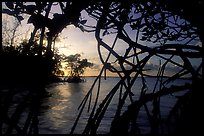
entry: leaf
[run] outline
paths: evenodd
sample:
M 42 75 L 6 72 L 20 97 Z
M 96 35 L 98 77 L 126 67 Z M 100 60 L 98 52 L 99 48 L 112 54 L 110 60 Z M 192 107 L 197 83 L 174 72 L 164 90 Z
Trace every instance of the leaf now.
M 84 27 L 80 25 L 79 26 L 80 29 L 83 33 L 84 31 Z
M 33 14 L 36 9 L 37 9 L 35 5 L 29 5 L 25 7 L 27 12 Z
M 16 16 L 16 17 L 20 23 L 23 19 L 24 20 L 25 19 L 21 16 Z
M 137 26 L 139 27 L 139 25 L 141 29 L 143 27 L 141 23 L 141 20 L 137 20 L 136 25 Z
M 9 9 L 13 9 L 14 7 L 14 6 L 13 2 L 5 2 L 5 4 Z
M 159 40 L 157 39 L 152 42 L 155 43 Z
M 149 22 L 147 18 L 144 18 L 144 20 L 147 26 L 149 23 Z
M 144 27 L 142 31 L 142 32 L 146 32 L 148 29 L 148 27 Z
M 35 2 L 36 6 L 36 9 L 37 7 L 39 11 L 40 9 L 40 11 L 45 8 L 46 4 L 45 2 Z
M 130 26 L 132 29 L 133 30 L 137 29 L 137 27 L 136 23 L 131 24 Z
M 33 23 L 33 18 L 34 17 L 30 16 L 27 22 L 29 25 L 29 23 Z
M 145 32 L 141 35 L 148 36 L 150 34 L 146 32 Z
M 83 25 L 88 21 L 86 20 L 82 20 L 79 22 Z
M 11 11 L 8 9 L 2 9 L 2 13 L 3 13 L 13 16 L 15 15 L 13 11 Z
M 106 29 L 102 34 L 102 36 L 108 35 L 109 33 Z
M 167 31 L 167 36 L 168 36 L 170 32 L 168 28 Z
M 16 2 L 15 10 L 17 8 L 23 8 L 24 7 L 23 2 Z
M 133 16 L 132 14 L 129 18 L 129 20 L 132 20 Z
M 140 40 L 144 41 L 147 40 L 147 39 L 148 38 L 143 36 Z

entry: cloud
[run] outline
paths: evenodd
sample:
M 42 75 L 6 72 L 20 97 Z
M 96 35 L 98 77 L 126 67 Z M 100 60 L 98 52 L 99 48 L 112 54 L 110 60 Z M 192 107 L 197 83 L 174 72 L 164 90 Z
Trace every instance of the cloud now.
M 167 64 L 165 67 L 164 75 L 166 76 L 170 76 L 180 71 L 181 69 L 182 68 L 172 64 Z M 154 76 L 157 75 L 158 71 L 160 67 L 159 65 L 156 65 L 152 63 L 149 63 L 145 65 L 144 69 L 148 71 L 145 71 L 145 73 L 149 74 Z
M 97 70 L 101 70 L 102 66 L 102 65 L 94 63 L 92 67 L 90 67 Z
M 151 70 L 158 70 L 159 68 L 159 66 L 157 65 L 152 64 L 154 63 L 147 63 L 144 68 L 144 69 Z
M 147 74 L 154 76 L 156 76 L 160 67 L 161 66 L 151 63 L 147 63 L 144 68 L 143 70 L 145 70 L 144 72 Z M 165 74 L 165 76 L 169 76 L 174 74 L 180 71 L 181 69 L 181 68 L 172 64 L 167 64 L 165 68 L 164 76 Z M 111 65 L 114 66 L 117 70 L 121 70 L 121 68 L 119 64 L 115 63 Z M 126 65 L 124 65 L 125 69 L 128 70 L 132 69 L 132 66 Z

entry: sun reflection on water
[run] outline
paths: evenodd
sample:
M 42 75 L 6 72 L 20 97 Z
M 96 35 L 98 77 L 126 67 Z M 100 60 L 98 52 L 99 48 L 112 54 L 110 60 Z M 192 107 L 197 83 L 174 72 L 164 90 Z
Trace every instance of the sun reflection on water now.
M 56 83 L 49 85 L 47 88 L 52 95 L 51 97 L 47 98 L 44 102 L 45 105 L 49 105 L 49 110 L 45 110 L 42 114 L 41 117 L 43 117 L 42 121 L 41 122 L 41 126 L 42 130 L 41 133 L 47 133 L 43 131 L 46 129 L 44 128 L 48 129 L 47 128 L 51 129 L 60 130 L 66 131 L 66 132 L 59 132 L 62 133 L 68 133 L 67 131 L 72 127 L 73 122 L 74 124 L 74 119 L 76 118 L 77 114 L 77 108 L 79 105 L 89 87 L 89 86 L 86 85 L 82 83 L 77 84 L 63 83 Z

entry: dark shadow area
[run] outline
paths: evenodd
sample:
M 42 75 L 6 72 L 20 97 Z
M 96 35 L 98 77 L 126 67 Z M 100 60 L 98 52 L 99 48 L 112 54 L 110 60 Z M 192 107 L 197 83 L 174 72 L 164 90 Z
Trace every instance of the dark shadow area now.
M 13 87 L 8 87 L 3 89 L 2 88 L 0 92 L 1 104 L 1 111 L 0 115 L 1 119 L 0 118 L 1 134 L 9 135 L 12 134 L 26 135 L 29 134 L 39 134 L 38 126 L 39 122 L 38 118 L 40 111 L 41 106 L 41 102 L 46 96 L 46 92 L 42 86 L 17 87 L 11 86 Z
M 27 53 L 32 55 L 26 55 L 22 54 L 19 50 L 12 50 L 11 51 L 12 47 L 7 47 L 0 53 L 0 66 L 1 64 L 0 71 L 0 97 L 1 103 L 0 124 L 1 130 L 0 134 L 6 134 L 4 135 L 15 134 L 23 135 L 32 134 L 39 134 L 38 126 L 39 122 L 38 118 L 40 111 L 41 107 L 41 103 L 44 98 L 48 96 L 48 94 L 45 89 L 45 85 L 49 83 L 59 81 L 59 80 L 56 76 L 52 74 L 55 65 L 55 61 L 45 56 L 33 55 L 31 51 Z
M 40 57 L 36 56 L 25 56 L 5 55 L 0 55 L 1 66 L 0 70 L 1 72 L 1 76 L 0 81 L 3 85 L 11 87 L 9 86 L 14 85 L 28 85 L 34 86 L 40 84 L 45 84 L 47 81 L 48 83 L 48 78 L 50 75 L 49 67 L 49 63 L 47 59 L 45 58 Z
M 139 113 L 143 110 L 149 125 L 150 131 L 145 133 L 156 135 L 165 134 L 202 134 L 202 129 L 200 124 L 203 124 L 202 104 L 203 76 L 203 62 L 204 24 L 203 12 L 204 2 L 199 0 L 181 1 L 181 3 L 175 0 L 131 1 L 126 1 L 114 2 L 101 0 L 96 2 L 90 1 L 83 1 L 79 3 L 72 0 L 68 2 L 37 2 L 26 4 L 22 2 L 5 2 L 7 7 L 2 12 L 16 17 L 19 22 L 25 18 L 20 14 L 25 14 L 29 16 L 28 22 L 34 26 L 31 36 L 27 44 L 16 50 L 12 45 L 2 45 L 0 48 L 0 85 L 1 102 L 0 123 L 0 134 L 11 134 L 16 133 L 21 135 L 30 134 L 38 134 L 38 117 L 42 98 L 46 97 L 45 85 L 51 82 L 58 81 L 54 73 L 59 73 L 60 57 L 55 51 L 53 44 L 59 33 L 68 25 L 73 25 L 86 32 L 94 32 L 97 43 L 97 47 L 100 60 L 103 65 L 99 74 L 96 78 L 79 106 L 79 113 L 76 118 L 70 133 L 73 134 L 82 115 L 86 110 L 86 106 L 90 114 L 82 134 L 91 134 L 96 135 L 107 110 L 115 96 L 119 99 L 112 117 L 112 122 L 108 134 L 114 135 L 118 134 L 123 135 L 139 135 L 144 133 L 139 125 L 138 120 Z M 100 91 L 102 90 L 101 81 L 103 74 L 105 79 L 107 71 L 114 73 L 120 79 L 117 83 L 112 85 L 112 87 L 104 97 L 99 103 Z M 167 116 L 163 117 L 161 113 L 161 99 L 167 96 L 172 95 L 182 92 L 182 95 L 175 96 L 176 101 L 169 112 Z M 153 69 L 145 69 L 156 57 L 159 63 L 155 75 L 147 73 Z M 89 17 L 95 20 L 95 24 L 88 24 L 81 16 L 81 11 L 86 11 Z M 182 85 L 170 84 L 180 78 L 190 79 L 190 83 L 186 83 Z M 155 76 L 155 85 L 150 89 L 146 81 L 147 77 L 151 77 Z M 173 74 L 165 75 L 169 65 L 178 68 Z M 138 78 L 141 78 L 141 85 L 139 90 L 134 90 L 133 86 Z M 72 74 L 76 74 L 73 80 L 78 82 L 80 70 L 84 70 L 78 67 Z M 61 13 L 54 13 L 50 10 L 54 4 L 59 6 Z M 111 43 L 106 41 L 104 36 L 113 36 Z M 115 47 L 121 49 L 121 42 L 117 42 L 121 40 L 125 47 L 120 53 Z M 34 49 L 36 35 L 39 37 L 37 46 L 37 50 Z M 127 107 L 123 113 L 122 110 L 127 101 L 129 102 Z M 133 99 L 134 94 L 138 95 L 137 99 Z M 44 40 L 46 40 L 46 46 L 42 45 Z M 104 50 L 108 51 L 106 55 L 103 54 Z M 77 91 L 80 87 L 76 88 L 72 89 Z M 194 60 L 197 60 L 196 67 Z M 36 33 L 39 29 L 40 34 Z M 49 17 L 51 12 L 52 18 Z M 96 91 L 96 95 L 92 94 Z

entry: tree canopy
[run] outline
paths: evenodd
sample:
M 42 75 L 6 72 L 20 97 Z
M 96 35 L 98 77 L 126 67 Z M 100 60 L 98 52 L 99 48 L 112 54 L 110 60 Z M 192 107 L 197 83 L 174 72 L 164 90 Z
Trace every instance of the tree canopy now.
M 100 124 L 113 97 L 119 92 L 119 100 L 115 114 L 113 118 L 110 130 L 111 134 L 119 133 L 124 135 L 127 134 L 139 134 L 141 131 L 137 124 L 137 119 L 140 109 L 144 107 L 149 119 L 152 134 L 156 134 L 160 133 L 159 128 L 165 125 L 160 117 L 160 97 L 176 92 L 183 91 L 187 92 L 179 98 L 169 114 L 167 121 L 167 127 L 169 122 L 179 116 L 182 122 L 177 122 L 179 125 L 175 129 L 175 133 L 180 132 L 194 132 L 198 130 L 191 124 L 195 124 L 193 116 L 198 120 L 200 116 L 190 113 L 191 109 L 198 110 L 201 91 L 201 87 L 203 64 L 202 60 L 203 56 L 203 46 L 196 45 L 199 42 L 204 42 L 203 14 L 203 1 L 197 0 L 184 1 L 168 0 L 157 0 L 149 1 L 145 0 L 107 1 L 102 0 L 96 1 L 85 0 L 83 1 L 70 0 L 67 2 L 34 2 L 31 4 L 26 4 L 26 2 L 6 2 L 7 9 L 3 9 L 2 12 L 15 16 L 20 22 L 23 18 L 20 14 L 25 14 L 29 15 L 28 23 L 32 23 L 34 28 L 29 41 L 32 42 L 38 29 L 41 29 L 40 46 L 42 47 L 43 40 L 46 36 L 47 41 L 46 52 L 48 57 L 52 56 L 52 43 L 56 36 L 68 25 L 72 24 L 84 31 L 89 32 L 94 32 L 97 41 L 98 53 L 103 66 L 93 85 L 96 86 L 96 82 L 99 81 L 98 89 L 94 105 L 92 105 L 92 110 L 86 126 L 83 132 L 85 134 L 96 134 Z M 105 97 L 97 108 L 100 89 L 101 75 L 107 70 L 116 73 L 120 79 Z M 154 89 L 147 92 L 148 86 L 145 80 L 145 76 L 149 76 L 144 69 L 148 62 L 155 57 L 161 61 L 157 76 L 157 82 Z M 91 106 L 90 101 L 94 99 L 92 94 L 94 90 L 92 86 L 79 107 L 80 111 L 71 131 L 73 133 L 86 104 L 89 110 Z M 132 96 L 135 90 L 131 89 L 138 76 L 142 78 L 142 84 L 138 100 L 133 101 Z M 168 86 L 170 82 L 187 75 L 193 83 L 180 86 L 176 85 Z M 164 79 L 166 68 L 170 64 L 181 69 L 168 78 Z M 86 11 L 91 18 L 96 20 L 96 24 L 93 26 L 84 19 L 81 18 L 81 10 Z M 80 67 L 79 63 L 75 65 L 74 62 L 78 62 L 79 55 L 75 55 L 68 57 L 71 67 Z M 60 6 L 61 13 L 53 13 L 53 17 L 50 17 L 51 7 L 56 4 Z M 127 46 L 122 55 L 114 48 L 120 46 L 119 41 L 122 41 Z M 122 109 L 127 99 L 129 99 L 130 103 L 126 111 L 122 113 Z M 105 41 L 103 37 L 112 35 L 113 37 L 111 44 Z M 200 59 L 199 63 L 196 68 L 193 65 L 193 59 Z M 102 48 L 108 51 L 108 55 L 104 56 L 101 50 Z M 152 113 L 146 103 L 152 103 Z M 77 70 L 72 72 L 78 75 L 83 71 Z M 109 57 L 114 58 L 115 61 L 111 61 Z M 178 57 L 181 62 L 178 62 Z M 79 61 L 81 63 L 84 61 Z
M 83 75 L 84 71 L 87 67 L 92 67 L 93 65 L 94 64 L 90 62 L 86 59 L 82 59 L 80 58 L 81 56 L 80 54 L 76 54 L 74 55 L 70 55 L 65 57 L 64 60 L 64 61 L 68 63 L 67 64 L 66 68 L 68 69 L 68 76 L 70 76 L 72 78 L 76 78 L 80 79 L 80 76 Z

